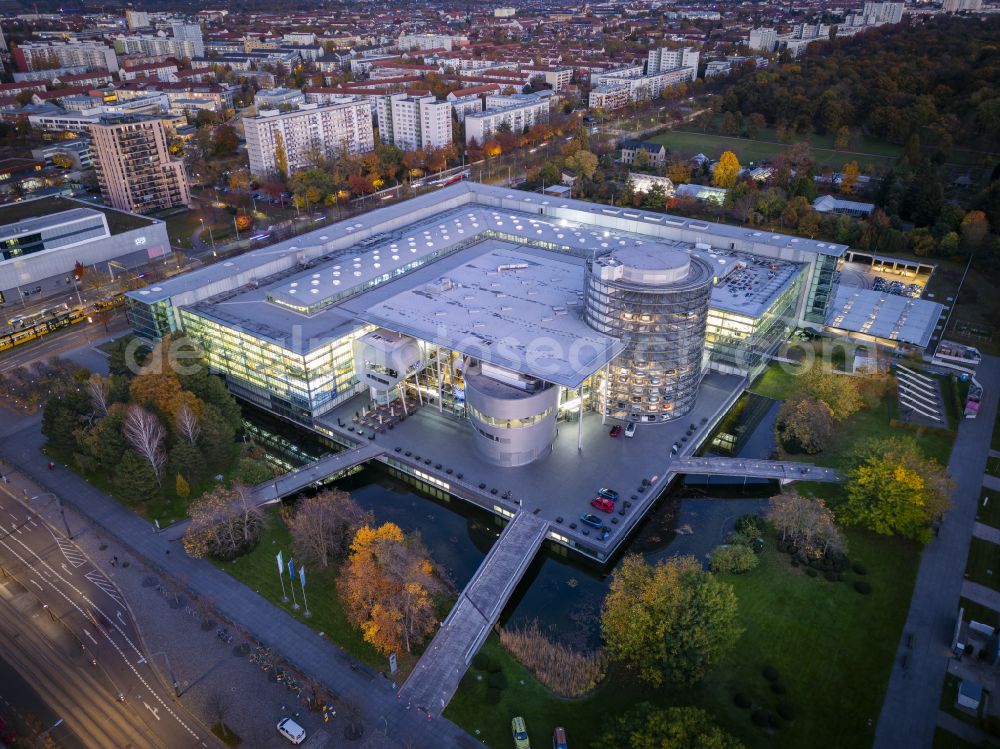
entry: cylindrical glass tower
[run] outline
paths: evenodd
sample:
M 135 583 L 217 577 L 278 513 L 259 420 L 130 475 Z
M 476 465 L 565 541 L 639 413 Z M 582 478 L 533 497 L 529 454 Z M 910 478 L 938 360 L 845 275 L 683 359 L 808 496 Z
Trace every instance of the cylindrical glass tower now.
M 610 364 L 605 394 L 607 415 L 613 418 L 640 423 L 664 422 L 681 417 L 692 408 L 701 379 L 707 314 L 712 284 L 712 269 L 702 259 L 659 245 L 635 245 L 587 262 L 585 285 L 585 320 L 594 329 L 622 340 L 628 348 Z

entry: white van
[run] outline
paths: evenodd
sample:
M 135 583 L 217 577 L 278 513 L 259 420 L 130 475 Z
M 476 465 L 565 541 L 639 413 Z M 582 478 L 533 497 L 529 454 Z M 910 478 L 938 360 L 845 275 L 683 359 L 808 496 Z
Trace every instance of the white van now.
M 287 739 L 293 744 L 298 745 L 302 743 L 306 737 L 306 733 L 304 729 L 290 718 L 283 718 L 277 725 L 277 732 Z

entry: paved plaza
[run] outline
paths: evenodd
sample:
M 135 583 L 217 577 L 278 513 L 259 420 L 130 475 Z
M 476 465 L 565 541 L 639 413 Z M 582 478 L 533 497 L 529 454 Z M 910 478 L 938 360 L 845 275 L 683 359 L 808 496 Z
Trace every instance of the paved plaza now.
M 633 438 L 608 436 L 612 423 L 602 423 L 601 414 L 587 413 L 583 417 L 581 450 L 579 422 L 561 422 L 551 454 L 526 466 L 507 468 L 491 464 L 473 449 L 470 421 L 438 410 L 437 405 L 425 405 L 391 430 L 376 434 L 374 442 L 386 449 L 383 458 L 420 466 L 420 470 L 455 494 L 508 517 L 523 509 L 551 522 L 554 530 L 572 540 L 578 549 L 600 559 L 607 558 L 645 513 L 670 480 L 671 448 L 676 441 L 681 447 L 677 457 L 690 455 L 744 390 L 744 378 L 711 372 L 705 376 L 694 411 L 676 422 L 639 426 Z M 320 426 L 355 442 L 359 435 L 346 429 L 354 415 L 368 400 L 361 395 L 320 419 Z M 602 487 L 612 488 L 623 496 L 616 513 L 605 515 L 588 505 Z M 604 517 L 611 533 L 606 540 L 579 522 L 579 515 L 592 512 Z M 692 436 L 687 433 L 693 424 L 696 428 Z

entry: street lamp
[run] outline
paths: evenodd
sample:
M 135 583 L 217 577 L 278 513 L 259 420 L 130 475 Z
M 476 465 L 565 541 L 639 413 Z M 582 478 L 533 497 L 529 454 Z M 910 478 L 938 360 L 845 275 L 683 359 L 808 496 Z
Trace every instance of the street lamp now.
M 61 518 L 63 522 L 66 535 L 70 540 L 75 539 L 69 528 L 65 512 L 64 505 L 60 497 L 51 492 L 44 492 L 41 494 L 30 497 L 32 501 L 37 500 L 45 496 L 49 496 L 56 500 L 59 506 Z
M 35 748 L 43 746 L 45 738 L 54 730 L 64 723 L 63 719 L 59 718 L 54 724 L 37 736 L 34 744 Z
M 180 685 L 174 673 L 168 656 L 165 651 L 160 651 L 150 654 L 149 659 L 141 656 L 137 663 L 140 665 L 148 663 L 152 666 L 151 659 L 158 655 L 162 655 L 166 663 L 176 697 L 181 697 Z

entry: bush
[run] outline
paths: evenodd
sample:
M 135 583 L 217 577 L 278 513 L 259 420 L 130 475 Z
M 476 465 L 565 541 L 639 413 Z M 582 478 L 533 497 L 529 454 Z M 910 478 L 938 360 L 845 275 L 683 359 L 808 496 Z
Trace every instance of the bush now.
M 557 694 L 564 697 L 578 697 L 592 690 L 604 677 L 607 661 L 603 651 L 583 652 L 550 640 L 541 630 L 536 620 L 521 628 L 501 628 L 500 641 L 504 648 L 521 663 L 542 683 Z
M 866 581 L 856 581 L 854 584 L 854 588 L 857 592 L 861 594 L 866 595 L 870 593 L 872 589 L 870 584 Z
M 472 664 L 473 668 L 482 671 L 490 672 L 494 663 L 492 658 L 487 654 L 483 652 L 479 652 L 473 657 Z
M 782 682 L 778 681 L 771 682 L 771 691 L 776 694 L 785 694 L 787 690 L 785 686 Z
M 792 721 L 794 718 L 794 710 L 788 702 L 780 701 L 776 708 L 777 713 L 786 721 Z
M 493 689 L 502 690 L 506 688 L 508 684 L 506 674 L 501 670 L 490 674 L 488 678 L 488 686 Z
M 736 705 L 741 708 L 746 709 L 751 707 L 752 703 L 751 699 L 744 693 L 741 692 L 734 695 L 733 700 Z
M 501 690 L 493 688 L 488 688 L 486 697 L 488 704 L 498 704 L 501 700 L 502 694 Z
M 752 714 L 751 718 L 754 724 L 761 727 L 769 727 L 769 718 L 770 714 L 769 711 L 762 709 L 758 709 Z
M 816 577 L 818 573 L 817 573 L 816 569 L 812 568 L 813 567 L 809 567 L 805 569 L 806 574 L 811 577 Z
M 776 730 L 780 728 L 781 724 L 779 719 L 777 715 L 772 712 L 768 711 L 767 717 L 769 726 L 772 730 Z
M 859 562 L 855 562 L 852 567 L 853 571 L 857 574 L 862 576 L 867 574 L 866 566 Z
M 761 536 L 763 532 L 763 524 L 761 518 L 754 514 L 744 514 L 737 519 L 735 523 L 735 530 L 737 533 L 751 537 Z
M 824 574 L 825 579 L 830 582 L 836 582 L 838 578 L 838 574 L 832 570 L 827 570 Z
M 730 545 L 728 546 L 720 546 L 713 550 L 710 557 L 710 568 L 713 572 L 735 574 L 742 574 L 755 568 L 760 561 L 751 548 L 740 545 Z
M 796 568 L 800 566 L 799 560 L 793 557 L 790 561 L 791 566 Z
M 770 682 L 776 682 L 780 679 L 780 675 L 777 669 L 769 664 L 762 667 L 761 672 L 764 678 Z

